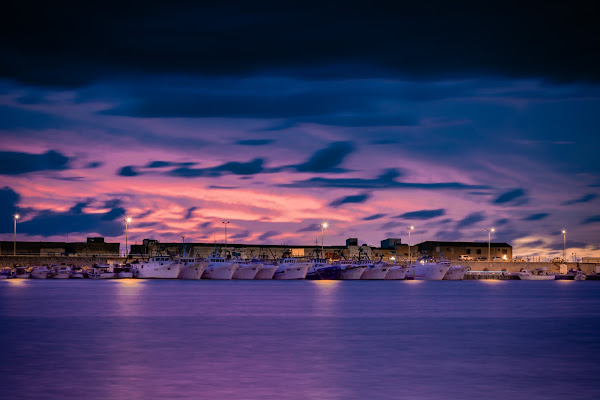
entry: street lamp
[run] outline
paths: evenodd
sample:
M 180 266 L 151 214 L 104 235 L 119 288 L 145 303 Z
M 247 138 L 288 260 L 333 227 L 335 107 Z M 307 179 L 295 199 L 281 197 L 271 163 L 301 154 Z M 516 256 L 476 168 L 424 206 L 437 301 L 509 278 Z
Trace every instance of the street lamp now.
M 225 245 L 227 245 L 227 224 L 231 223 L 228 221 L 222 221 L 223 225 L 224 223 L 225 231 Z
M 321 255 L 324 259 L 324 230 L 328 228 L 328 224 L 327 222 L 323 222 L 320 226 L 321 227 L 322 239 L 322 253 Z
M 13 215 L 14 223 L 14 244 L 13 255 L 16 256 L 16 229 L 17 221 L 20 217 L 20 215 L 19 214 L 15 214 Z
M 414 230 L 414 226 L 406 227 L 407 231 L 408 229 L 408 242 L 409 260 L 409 265 L 413 264 L 412 263 L 412 258 L 411 245 L 411 241 L 410 237 L 411 235 L 411 231 Z
M 491 241 L 490 243 L 491 237 L 491 232 L 495 232 L 495 228 L 491 227 L 493 228 L 484 228 L 486 229 L 484 230 L 488 232 L 488 261 L 491 261 Z
M 566 262 L 566 230 L 563 229 L 562 232 L 564 241 L 563 250 L 563 262 Z
M 127 258 L 128 256 L 128 227 L 129 225 L 132 221 L 132 217 L 128 216 L 124 218 L 125 225 L 126 243 L 125 254 Z

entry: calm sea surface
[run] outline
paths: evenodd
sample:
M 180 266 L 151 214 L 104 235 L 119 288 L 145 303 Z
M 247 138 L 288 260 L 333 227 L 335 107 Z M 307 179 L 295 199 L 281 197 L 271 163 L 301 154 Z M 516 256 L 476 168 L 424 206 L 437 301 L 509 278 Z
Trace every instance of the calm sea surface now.
M 357 281 L 176 281 L 0 280 L 0 398 L 63 399 L 390 399 L 600 399 L 600 282 L 553 281 L 549 282 L 513 281 L 421 281 L 373 282 Z

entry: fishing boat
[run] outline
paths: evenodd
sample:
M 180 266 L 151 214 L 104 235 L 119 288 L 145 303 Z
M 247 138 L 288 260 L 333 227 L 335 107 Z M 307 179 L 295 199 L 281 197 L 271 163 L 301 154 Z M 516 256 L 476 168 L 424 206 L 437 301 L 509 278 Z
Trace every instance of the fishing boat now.
M 360 278 L 362 280 L 383 280 L 391 268 L 390 264 L 382 261 L 374 262 L 370 260 L 365 260 L 364 264 L 366 267 L 363 273 Z
M 400 264 L 391 266 L 388 272 L 385 277 L 385 280 L 404 280 L 409 270 L 409 267 L 404 265 L 398 265 Z
M 30 277 L 33 279 L 47 279 L 48 275 L 49 275 L 50 271 L 47 266 L 33 266 L 31 272 Z
M 207 279 L 228 280 L 232 279 L 234 273 L 239 267 L 238 263 L 234 261 L 225 258 L 218 255 L 216 246 L 212 254 L 208 259 L 208 263 L 205 270 L 202 275 L 202 279 Z
M 273 279 L 290 280 L 305 279 L 309 268 L 311 267 L 311 262 L 300 262 L 297 258 L 291 257 L 287 258 L 283 258 L 277 261 L 277 269 L 273 275 Z
M 69 279 L 71 276 L 73 270 L 71 266 L 67 265 L 57 265 L 59 266 L 54 266 L 51 273 L 49 277 L 53 279 Z
M 434 260 L 424 258 L 417 261 L 417 263 L 410 265 L 409 270 L 407 274 L 407 279 L 424 280 L 442 280 L 450 268 L 450 263 L 447 261 L 441 261 L 437 262 Z
M 340 279 L 345 280 L 360 280 L 362 275 L 367 266 L 358 263 L 354 260 L 341 259 L 341 260 L 334 261 L 332 265 L 340 267 Z
M 260 261 L 263 262 L 262 267 L 259 269 L 254 278 L 256 280 L 269 280 L 273 279 L 274 274 L 276 271 L 278 267 L 276 264 L 265 263 L 264 261 Z
M 469 267 L 457 265 L 453 266 L 450 266 L 447 273 L 444 275 L 443 280 L 463 280 L 466 273 L 469 269 Z
M 336 280 L 340 279 L 340 275 L 341 269 L 339 265 L 333 265 L 328 263 L 327 259 L 321 258 L 312 258 L 311 261 L 311 265 L 307 272 L 306 279 L 311 280 Z
M 115 278 L 115 274 L 112 265 L 106 264 L 95 264 L 88 273 L 88 277 L 91 279 L 111 279 Z
M 155 256 L 153 257 L 149 257 L 148 260 L 135 260 L 130 265 L 132 269 L 134 277 L 145 279 L 175 279 L 178 277 L 181 270 L 181 266 L 169 256 Z
M 538 268 L 533 270 L 523 269 L 519 272 L 513 273 L 518 276 L 522 280 L 555 280 L 555 275 L 547 272 L 545 268 Z
M 241 257 L 241 253 L 235 252 L 232 253 L 238 265 L 238 267 L 234 272 L 232 279 L 241 280 L 249 280 L 254 279 L 257 274 L 261 269 L 263 267 L 263 263 L 259 260 L 251 259 L 253 260 L 245 260 Z

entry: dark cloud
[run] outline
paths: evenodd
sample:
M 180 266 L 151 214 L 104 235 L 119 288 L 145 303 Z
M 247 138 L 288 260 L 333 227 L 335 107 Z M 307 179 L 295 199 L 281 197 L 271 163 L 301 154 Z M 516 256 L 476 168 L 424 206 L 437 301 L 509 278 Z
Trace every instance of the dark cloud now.
M 495 199 L 493 201 L 494 204 L 504 204 L 515 201 L 515 200 L 522 201 L 524 200 L 522 199 L 526 194 L 525 190 L 518 188 L 517 188 L 504 193 L 499 196 Z
M 64 126 L 65 122 L 63 119 L 44 113 L 15 107 L 11 107 L 0 105 L 0 129 L 5 130 L 39 129 L 47 129 L 48 127 L 52 127 L 56 128 Z
M 456 228 L 456 230 L 474 225 L 485 220 L 484 214 L 480 212 L 476 212 L 468 215 L 464 218 L 458 221 Z
M 250 139 L 246 140 L 240 140 L 236 142 L 236 144 L 246 146 L 261 146 L 270 144 L 274 142 L 274 140 L 272 139 Z
M 563 205 L 571 205 L 579 203 L 586 203 L 591 201 L 597 198 L 597 194 L 588 194 L 586 195 L 582 195 L 584 196 L 563 203 Z
M 269 231 L 264 233 L 257 239 L 260 241 L 264 241 L 272 237 L 280 234 L 280 232 L 274 231 Z
M 581 224 L 588 224 L 600 222 L 600 215 L 596 215 L 591 217 L 590 217 L 581 222 L 583 223 Z
M 30 220 L 19 223 L 19 231 L 29 235 L 37 235 L 46 236 L 63 235 L 69 233 L 96 234 L 103 236 L 120 236 L 124 231 L 124 226 L 122 218 L 125 214 L 125 209 L 121 207 L 114 208 L 107 212 L 101 213 L 85 213 L 83 209 L 89 206 L 91 202 L 79 202 L 66 212 L 57 212 L 49 210 L 44 210 L 39 212 Z
M 523 247 L 539 247 L 545 244 L 544 243 L 542 240 L 538 240 L 536 241 L 528 242 L 521 245 Z
M 2 26 L 3 36 L 12 38 L 4 43 L 0 69 L 0 76 L 28 83 L 68 86 L 80 85 L 112 77 L 155 73 L 174 76 L 184 74 L 245 76 L 256 71 L 285 71 L 288 75 L 345 78 L 377 75 L 435 79 L 483 74 L 516 77 L 540 77 L 552 80 L 600 80 L 598 53 L 590 50 L 597 48 L 599 35 L 594 2 L 574 2 L 567 6 L 559 2 L 483 2 L 463 1 L 448 3 L 431 0 L 416 2 L 334 3 L 286 3 L 264 0 L 250 3 L 241 1 L 193 3 L 150 1 L 141 8 L 137 4 L 96 2 L 75 3 L 66 8 L 53 7 L 48 3 L 10 2 L 3 6 L 3 14 L 12 16 Z
M 171 170 L 166 174 L 173 176 L 189 178 L 202 177 L 217 177 L 228 174 L 241 175 L 251 175 L 260 173 L 264 171 L 263 163 L 263 159 L 255 159 L 247 163 L 239 162 L 229 162 L 219 166 L 210 168 L 198 168 L 182 167 Z
M 105 163 L 98 161 L 94 161 L 96 162 L 90 162 L 86 164 L 85 168 L 88 168 L 92 169 L 101 167 Z
M 155 168 L 176 167 L 188 167 L 196 165 L 198 163 L 190 162 L 178 162 L 158 161 L 153 161 L 148 163 L 145 167 L 145 168 L 149 168 L 153 169 Z
M 54 150 L 50 150 L 42 154 L 36 154 L 17 152 L 0 152 L 0 174 L 7 175 L 16 175 L 39 171 L 57 171 L 69 169 L 70 158 Z
M 197 209 L 199 208 L 197 207 L 191 207 L 187 209 L 186 214 L 184 218 L 184 219 L 188 220 L 189 219 L 193 216 L 193 212 Z
M 524 218 L 522 218 L 522 220 L 527 221 L 535 221 L 540 220 L 546 218 L 552 214 L 546 213 L 537 213 L 528 216 Z
M 230 236 L 231 239 L 239 239 L 248 238 L 246 237 L 250 236 L 250 231 L 246 230 L 238 233 L 236 233 Z
M 213 185 L 209 185 L 208 188 L 211 189 L 226 189 L 224 190 L 231 189 L 237 189 L 240 187 L 230 186 Z
M 566 247 L 569 248 L 585 248 L 589 246 L 591 244 L 583 242 L 567 240 Z M 549 249 L 558 251 L 559 250 L 563 250 L 564 242 L 559 242 L 561 243 L 555 243 L 548 246 Z
M 384 217 L 388 214 L 383 214 L 379 213 L 381 214 L 376 214 L 369 216 L 363 218 L 364 221 L 369 221 L 379 219 Z
M 3 210 L 4 213 L 9 213 L 11 214 L 17 211 L 17 205 L 20 200 L 20 195 L 11 188 L 7 186 L 0 189 L 0 210 Z
M 494 225 L 497 226 L 501 226 L 506 224 L 510 222 L 510 220 L 505 218 L 501 219 L 499 219 L 495 221 Z
M 398 169 L 390 169 L 385 171 L 378 177 L 374 179 L 354 178 L 324 178 L 316 177 L 301 181 L 297 181 L 287 184 L 278 185 L 284 187 L 307 188 L 317 188 L 321 187 L 330 188 L 345 188 L 368 189 L 428 189 L 432 190 L 443 189 L 453 189 L 457 190 L 468 189 L 487 189 L 487 186 L 471 185 L 454 182 L 432 183 L 399 182 L 395 179 L 403 175 Z
M 118 176 L 131 177 L 140 175 L 141 173 L 136 171 L 134 166 L 125 166 L 120 169 L 117 174 Z
M 297 233 L 306 232 L 320 231 L 321 229 L 321 228 L 320 224 L 311 224 L 296 231 Z
M 329 205 L 329 206 L 334 207 L 338 207 L 344 204 L 353 203 L 362 203 L 366 201 L 371 197 L 368 193 L 364 193 L 364 194 L 353 195 L 342 197 L 332 201 Z
M 435 209 L 433 210 L 424 210 L 409 212 L 399 215 L 393 218 L 399 218 L 411 220 L 424 220 L 436 218 L 445 215 L 445 209 Z
M 327 148 L 319 150 L 315 153 L 304 163 L 294 166 L 298 172 L 343 172 L 344 170 L 337 167 L 343 162 L 344 158 L 354 150 L 354 145 L 349 142 L 336 142 L 329 145 Z

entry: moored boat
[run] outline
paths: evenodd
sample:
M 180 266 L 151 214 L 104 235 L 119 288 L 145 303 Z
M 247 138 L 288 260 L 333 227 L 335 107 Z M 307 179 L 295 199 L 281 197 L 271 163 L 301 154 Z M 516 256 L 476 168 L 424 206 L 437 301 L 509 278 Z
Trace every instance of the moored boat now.
M 259 260 L 251 260 L 245 261 L 239 260 L 237 261 L 238 267 L 233 274 L 232 279 L 240 280 L 246 280 L 255 279 L 258 272 L 262 269 L 263 265 Z
M 88 277 L 91 279 L 111 279 L 115 278 L 115 274 L 112 265 L 104 264 L 95 264 L 88 273 Z
M 134 277 L 145 279 L 176 279 L 180 273 L 181 265 L 176 262 L 169 256 L 155 256 L 153 257 L 149 257 L 148 260 L 135 260 L 130 265 L 132 269 Z
M 523 269 L 519 272 L 515 272 L 514 275 L 516 275 L 522 280 L 555 280 L 556 278 L 554 274 L 549 274 L 545 268 L 538 268 L 531 271 L 532 270 Z
M 463 280 L 466 273 L 469 269 L 469 267 L 457 265 L 453 266 L 450 266 L 447 273 L 444 275 L 443 280 Z
M 421 260 L 414 264 L 411 265 L 407 274 L 407 279 L 424 280 L 442 280 L 445 275 L 448 271 L 450 267 L 450 263 L 447 261 L 442 261 L 438 262 L 425 260 Z
M 334 262 L 333 265 L 335 266 L 339 266 L 340 270 L 340 278 L 343 280 L 356 280 L 360 279 L 363 273 L 366 268 L 366 266 L 360 264 L 355 261 L 342 259 Z
M 311 262 L 300 262 L 295 258 L 281 258 L 277 263 L 277 269 L 273 275 L 273 279 L 290 280 L 305 279 L 309 268 L 311 267 Z
M 269 280 L 273 279 L 273 276 L 278 267 L 277 265 L 273 264 L 269 264 L 263 263 L 262 267 L 260 269 L 257 273 L 254 278 L 256 280 Z
M 181 269 L 179 274 L 178 279 L 189 280 L 200 280 L 207 266 L 207 261 L 201 260 L 194 257 L 183 257 L 178 260 L 179 265 L 181 263 Z
M 227 259 L 223 257 L 217 255 L 216 248 L 213 254 L 207 259 L 208 263 L 205 270 L 202 275 L 202 279 L 207 279 L 228 280 L 232 279 L 234 272 L 238 269 L 239 265 L 235 262 Z
M 340 273 L 341 269 L 339 265 L 333 265 L 328 263 L 326 259 L 320 258 L 315 258 L 311 260 L 311 265 L 307 272 L 306 279 L 311 280 L 335 280 L 340 279 Z
M 398 265 L 394 265 L 392 266 L 391 266 L 388 272 L 385 277 L 385 280 L 403 280 L 405 279 L 408 272 L 409 268 L 408 266 Z
M 378 261 L 380 262 L 367 261 L 365 263 L 366 267 L 360 278 L 362 280 L 384 280 L 391 267 L 389 263 Z
M 30 277 L 33 279 L 47 279 L 48 275 L 49 275 L 50 271 L 47 266 L 33 266 L 31 272 Z
M 71 266 L 67 265 L 56 265 L 58 266 L 54 266 L 53 271 L 52 271 L 50 276 L 49 277 L 53 279 L 69 279 L 71 276 L 73 270 Z

